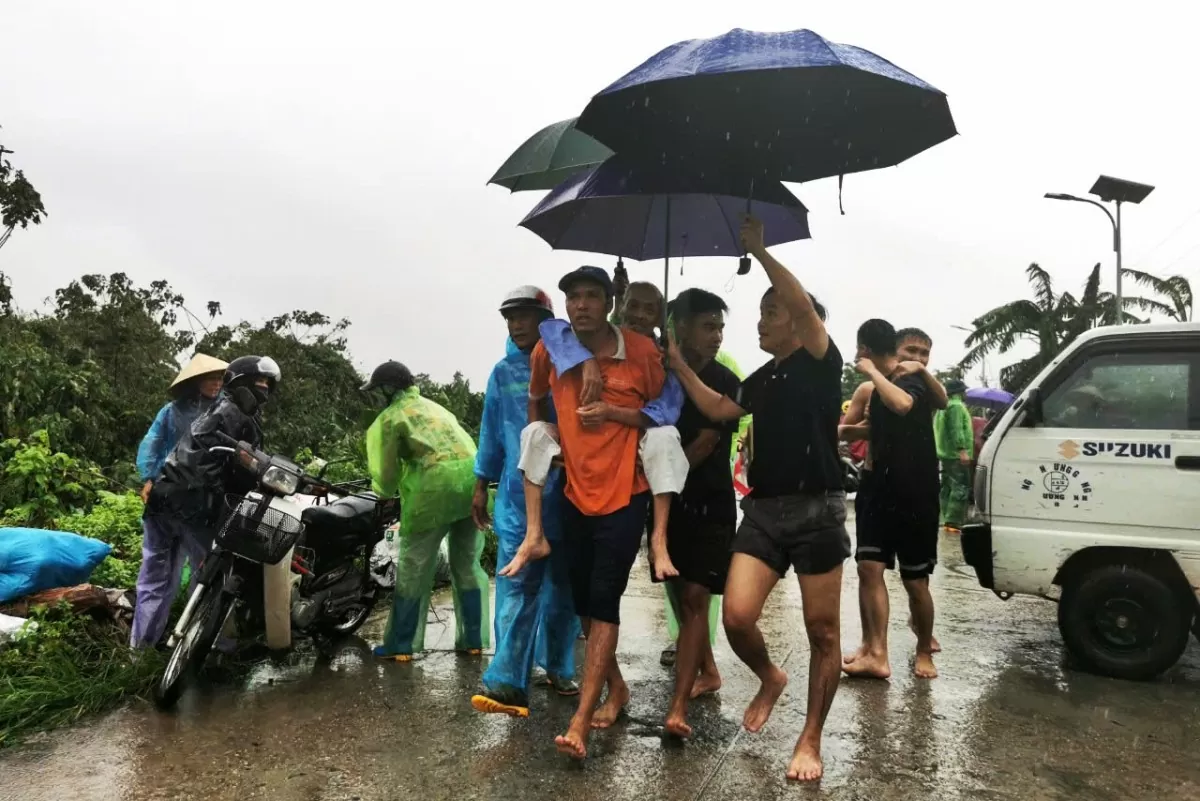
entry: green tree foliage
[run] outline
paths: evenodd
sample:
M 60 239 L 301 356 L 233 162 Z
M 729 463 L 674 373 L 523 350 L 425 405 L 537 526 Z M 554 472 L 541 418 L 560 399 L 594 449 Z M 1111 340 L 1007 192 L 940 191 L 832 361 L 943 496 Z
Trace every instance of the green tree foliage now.
M 228 360 L 244 355 L 271 356 L 280 366 L 283 377 L 271 402 L 264 411 L 265 447 L 288 457 L 305 450 L 318 457 L 329 459 L 349 455 L 357 449 L 352 434 L 363 432 L 374 416 L 369 396 L 359 389 L 363 380 L 349 359 L 345 337 L 349 320 L 334 321 L 318 312 L 295 311 L 269 320 L 259 327 L 244 323 L 233 327 L 221 326 L 204 337 L 198 346 L 199 351 Z
M 473 438 L 478 439 L 483 410 L 484 394 L 470 390 L 470 383 L 460 372 L 456 372 L 448 384 L 437 384 L 426 374 L 418 374 L 415 378 L 422 396 L 434 401 L 451 411 Z
M 850 400 L 858 386 L 866 380 L 865 377 L 858 373 L 855 368 L 853 363 L 846 363 L 843 368 L 841 383 L 842 397 L 844 402 Z
M 36 431 L 25 441 L 12 438 L 0 441 L 0 526 L 50 527 L 57 518 L 88 507 L 105 484 L 105 479 L 95 467 L 87 462 L 53 449 L 46 431 Z
M 1096 326 L 1116 324 L 1117 320 L 1115 297 L 1100 288 L 1100 264 L 1094 266 L 1078 299 L 1069 292 L 1056 293 L 1050 274 L 1035 263 L 1025 271 L 1034 291 L 1034 298 L 1013 301 L 994 308 L 972 321 L 974 329 L 964 343 L 970 350 L 959 365 L 966 370 L 992 352 L 1007 353 L 1019 342 L 1031 342 L 1037 346 L 1037 354 L 1001 369 L 1001 385 L 1010 392 L 1018 392 L 1065 347 L 1086 331 Z M 1176 319 L 1184 319 L 1191 314 L 1192 294 L 1187 280 L 1180 277 L 1162 279 L 1127 270 L 1126 275 L 1164 295 L 1168 302 L 1146 297 L 1126 296 L 1122 298 L 1122 322 L 1129 324 L 1145 323 L 1149 320 L 1132 312 L 1157 314 Z
M 96 491 L 136 486 L 134 462 L 137 447 L 158 410 L 168 400 L 167 387 L 183 361 L 197 351 L 228 359 L 247 354 L 269 355 L 280 364 L 284 378 L 264 414 L 267 448 L 283 456 L 351 460 L 333 468 L 331 476 L 343 481 L 366 476 L 364 433 L 381 408 L 382 399 L 359 390 L 363 380 L 350 360 L 345 337 L 349 321 L 335 321 L 318 312 L 294 311 L 255 325 L 248 323 L 203 328 L 221 312 L 219 302 L 207 303 L 207 322 L 188 311 L 183 298 L 162 280 L 142 288 L 120 273 L 108 276 L 86 275 L 57 291 L 46 313 L 24 313 L 14 308 L 8 281 L 0 274 L 0 388 L 0 498 L 0 515 L 41 526 L 96 501 Z M 484 398 L 460 373 L 443 385 L 422 374 L 418 379 L 422 393 L 450 409 L 474 436 L 478 433 Z
M 40 195 L 20 170 L 15 170 L 7 156 L 13 152 L 6 150 L 0 143 L 0 248 L 6 243 L 17 226 L 25 230 L 31 224 L 38 225 L 46 214 Z M 4 300 L 0 297 L 0 306 Z

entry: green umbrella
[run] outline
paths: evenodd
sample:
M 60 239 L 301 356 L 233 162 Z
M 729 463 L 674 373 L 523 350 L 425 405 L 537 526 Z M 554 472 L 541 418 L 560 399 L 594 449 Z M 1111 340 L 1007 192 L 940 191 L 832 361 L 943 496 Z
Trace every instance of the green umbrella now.
M 551 190 L 571 176 L 596 166 L 614 154 L 610 149 L 575 128 L 576 118 L 555 123 L 539 131 L 523 143 L 504 163 L 488 183 L 501 185 L 513 192 L 528 190 Z

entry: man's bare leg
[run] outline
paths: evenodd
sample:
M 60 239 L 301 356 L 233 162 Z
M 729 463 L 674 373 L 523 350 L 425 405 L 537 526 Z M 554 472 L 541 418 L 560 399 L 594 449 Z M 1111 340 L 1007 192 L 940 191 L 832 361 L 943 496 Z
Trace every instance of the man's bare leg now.
M 630 700 L 630 695 L 628 687 L 621 673 L 614 651 L 606 681 L 607 688 L 607 694 L 604 701 L 595 710 L 592 717 L 591 729 L 607 729 L 617 722 Z
M 703 662 L 703 649 L 708 640 L 708 611 L 711 594 L 705 587 L 689 582 L 681 582 L 680 590 L 682 613 L 676 661 L 676 678 L 674 695 L 665 722 L 665 728 L 668 733 L 680 737 L 689 737 L 693 732 L 686 720 L 688 704 L 692 697 L 699 670 Z
M 743 724 L 749 732 L 758 732 L 765 724 L 788 681 L 786 673 L 771 661 L 761 632 L 757 624 L 768 596 L 780 577 L 770 566 L 751 556 L 735 552 L 732 559 L 724 597 L 723 618 L 726 634 L 732 648 L 739 657 L 760 679 L 760 689 L 745 712 Z
M 849 676 L 869 678 L 888 679 L 891 672 L 888 652 L 887 637 L 889 602 L 884 576 L 885 565 L 881 562 L 863 560 L 858 562 L 860 610 L 862 616 L 863 648 L 848 662 L 844 662 L 842 668 Z
M 653 495 L 653 528 L 650 539 L 651 561 L 656 576 L 661 582 L 679 575 L 669 556 L 667 546 L 667 529 L 672 497 L 670 493 Z
M 565 735 L 558 736 L 555 740 L 557 750 L 575 759 L 585 759 L 588 736 L 593 726 L 598 704 L 605 684 L 609 684 L 609 696 L 619 693 L 628 699 L 628 689 L 616 670 L 615 679 L 619 684 L 614 686 L 615 653 L 619 630 L 617 625 L 597 621 L 583 620 L 584 630 L 588 633 L 582 684 L 578 706 Z
M 933 628 L 935 612 L 933 600 L 929 587 L 928 577 L 914 580 L 907 580 L 903 582 L 909 598 L 910 609 L 918 638 L 914 674 L 919 678 L 933 679 L 937 677 L 938 673 L 933 661 Z
M 843 567 L 839 566 L 826 574 L 799 576 L 806 630 L 810 646 L 810 662 L 806 721 L 786 773 L 788 780 L 813 781 L 822 778 L 821 742 L 823 727 L 837 690 L 841 670 L 840 635 L 840 603 Z
M 931 652 L 935 654 L 941 652 L 942 648 L 936 636 L 931 636 Z M 914 618 L 910 612 L 908 621 L 908 625 L 913 634 L 919 636 L 918 630 Z
M 701 664 L 699 673 L 692 688 L 691 696 L 692 700 L 719 691 L 723 683 L 720 673 L 715 662 L 711 642 L 711 631 L 706 627 L 706 634 L 702 644 Z
M 859 569 L 858 601 L 860 616 L 862 623 L 862 633 L 861 644 L 857 650 L 843 656 L 843 664 L 848 665 L 862 659 L 867 655 L 869 650 L 868 641 L 868 628 L 866 622 L 871 615 L 871 606 L 875 588 L 862 579 L 862 568 Z
M 526 478 L 523 480 L 527 521 L 527 528 L 525 537 L 511 561 L 498 571 L 499 575 L 512 578 L 529 562 L 549 557 L 550 545 L 544 534 L 542 523 L 542 510 L 543 488 Z

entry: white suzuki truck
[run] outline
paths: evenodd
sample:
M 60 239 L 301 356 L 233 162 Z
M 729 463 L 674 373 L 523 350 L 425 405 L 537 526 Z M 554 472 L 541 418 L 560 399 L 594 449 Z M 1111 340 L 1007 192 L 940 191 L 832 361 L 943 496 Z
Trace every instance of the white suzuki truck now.
M 979 520 L 964 527 L 960 541 L 966 562 L 973 567 L 981 584 L 1005 599 L 1018 593 L 1058 600 L 1058 623 L 1068 652 L 1081 667 L 1104 675 L 1135 680 L 1151 679 L 1178 662 L 1193 631 L 1200 633 L 1200 323 L 1103 327 L 1085 332 L 1040 373 L 992 427 L 979 456 L 974 488 Z

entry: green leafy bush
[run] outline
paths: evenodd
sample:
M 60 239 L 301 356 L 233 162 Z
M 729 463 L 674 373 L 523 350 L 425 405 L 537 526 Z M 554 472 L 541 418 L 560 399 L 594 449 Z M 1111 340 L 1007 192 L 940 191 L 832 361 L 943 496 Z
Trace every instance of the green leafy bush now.
M 86 508 L 104 485 L 105 478 L 94 465 L 86 461 L 55 450 L 51 447 L 49 434 L 44 430 L 38 430 L 25 439 L 10 438 L 0 442 L 0 526 L 50 527 L 57 518 Z
M 144 507 L 140 498 L 133 492 L 117 494 L 101 490 L 97 502 L 89 512 L 70 515 L 57 520 L 55 528 L 102 541 L 112 546 L 112 552 L 93 572 L 90 582 L 108 588 L 130 588 L 135 585 L 142 558 L 142 515 Z

